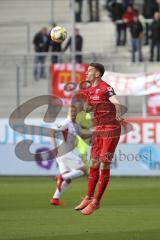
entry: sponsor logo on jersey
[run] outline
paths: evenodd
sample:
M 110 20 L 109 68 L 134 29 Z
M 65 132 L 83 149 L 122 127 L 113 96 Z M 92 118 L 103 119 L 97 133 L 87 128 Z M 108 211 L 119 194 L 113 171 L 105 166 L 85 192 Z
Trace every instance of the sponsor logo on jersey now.
M 100 90 L 101 89 L 96 89 L 95 94 L 99 94 Z

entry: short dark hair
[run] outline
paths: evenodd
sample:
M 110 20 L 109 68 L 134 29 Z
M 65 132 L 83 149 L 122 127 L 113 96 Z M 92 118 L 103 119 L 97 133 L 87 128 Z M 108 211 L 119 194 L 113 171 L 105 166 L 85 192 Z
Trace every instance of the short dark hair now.
M 99 72 L 102 77 L 105 71 L 104 65 L 103 64 L 92 62 L 94 63 L 90 63 L 89 66 L 91 66 L 95 68 L 95 69 L 99 71 Z

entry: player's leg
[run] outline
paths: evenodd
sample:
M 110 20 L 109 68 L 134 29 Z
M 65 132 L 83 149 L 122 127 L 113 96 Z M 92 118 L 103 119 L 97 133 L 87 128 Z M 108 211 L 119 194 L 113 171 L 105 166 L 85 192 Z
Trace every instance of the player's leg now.
M 102 140 L 96 137 L 93 137 L 92 141 L 91 150 L 91 158 L 89 172 L 88 181 L 87 194 L 86 194 L 89 199 L 91 199 L 93 197 L 97 182 L 98 182 L 99 176 L 99 166 L 100 164 L 99 159 L 99 155 L 101 150 Z
M 98 188 L 95 197 L 95 201 L 97 201 L 99 205 L 99 203 L 104 192 L 108 184 L 110 176 L 110 165 L 114 155 L 117 145 L 119 141 L 121 129 L 120 125 L 119 127 L 117 126 L 113 132 L 111 131 L 109 135 L 114 135 L 112 136 L 103 138 L 103 142 L 102 149 L 100 155 L 100 160 L 101 164 L 100 169 L 100 176 L 98 184 Z
M 101 142 L 101 140 L 95 137 L 95 138 L 92 139 L 91 153 L 91 157 L 89 170 L 88 181 L 87 192 L 85 197 L 78 206 L 75 207 L 75 210 L 81 210 L 87 206 L 91 201 L 91 200 L 93 197 L 97 182 L 98 182 L 99 176 L 99 163 L 98 156 L 100 152 L 101 146 L 100 148 Z
M 96 209 L 98 209 L 100 205 L 100 200 L 104 192 L 109 181 L 110 171 L 110 165 L 105 163 L 101 163 L 100 166 L 100 175 L 98 183 L 98 188 L 96 194 L 89 204 L 80 212 L 85 215 L 89 215 L 93 213 Z
M 115 136 L 107 138 L 103 138 L 103 142 L 99 160 L 100 160 L 101 164 L 100 165 L 100 175 L 98 183 L 98 188 L 95 196 L 89 205 L 84 208 L 81 212 L 85 215 L 89 215 L 90 214 L 99 207 L 102 196 L 108 184 L 110 176 L 110 164 L 112 159 L 117 145 L 119 140 L 120 134 L 120 128 L 119 128 Z
M 68 155 L 69 160 L 68 158 L 67 161 L 67 165 L 70 170 L 69 172 L 61 175 L 63 180 L 70 180 L 86 175 L 86 169 L 82 160 L 76 153 L 73 152 Z
M 86 215 L 90 215 L 94 211 L 99 208 L 100 204 L 100 201 L 103 194 L 108 184 L 110 175 L 110 164 L 106 163 L 100 163 L 100 175 L 98 183 L 98 188 L 96 193 L 94 197 L 88 205 L 81 211 L 82 213 L 82 214 Z
M 60 159 L 61 160 L 57 161 L 59 167 L 60 175 L 56 178 L 57 180 L 57 188 L 50 201 L 51 204 L 59 206 L 60 204 L 61 206 L 61 202 L 59 200 L 62 194 L 66 189 L 68 186 L 70 182 L 69 180 L 67 181 L 66 181 L 62 179 L 61 180 L 61 175 L 65 174 L 69 172 L 69 170 L 65 163 L 65 162 Z
M 84 166 L 84 164 L 80 157 L 79 157 L 74 154 L 70 154 L 67 156 L 71 158 L 70 159 L 66 158 L 64 159 L 60 158 L 60 159 L 58 162 L 59 166 L 60 174 L 57 178 L 57 188 L 55 193 L 54 194 L 52 200 L 51 198 L 51 203 L 55 205 L 61 205 L 61 202 L 60 204 L 59 200 L 62 194 L 68 186 L 68 185 L 73 179 L 86 175 L 86 170 Z
M 109 182 L 110 176 L 110 163 L 102 162 L 101 161 L 100 168 L 100 177 L 99 179 L 98 188 L 96 193 L 94 199 L 95 204 L 99 205 L 100 203 L 100 201 L 105 190 Z
M 59 191 L 60 193 L 63 181 L 69 182 L 73 179 L 83 176 L 86 174 L 86 169 L 84 168 L 84 164 L 81 158 L 74 153 L 70 152 L 65 158 L 60 157 L 58 161 L 59 165 L 60 170 L 61 169 L 60 173 L 62 173 L 58 176 L 57 177 L 57 187 Z M 65 170 L 67 171 L 64 171 Z
M 68 181 L 63 180 L 61 184 L 61 190 L 58 189 L 58 186 L 54 194 L 53 195 L 52 199 L 51 200 L 51 204 L 56 205 L 62 205 L 60 201 L 59 201 L 62 194 L 66 189 L 71 181 L 68 180 Z
M 87 196 L 90 200 L 93 197 L 97 182 L 98 182 L 99 176 L 99 160 L 96 158 L 91 158 L 91 161 L 89 170 L 88 183 L 87 192 Z
M 80 169 L 72 169 L 70 172 L 62 174 L 62 175 L 63 180 L 67 180 L 65 181 L 70 180 L 71 180 L 85 175 L 86 173 L 86 171 L 82 168 L 78 168 Z
M 96 159 L 91 159 L 90 164 L 88 179 L 88 184 L 87 191 L 86 195 L 79 205 L 74 208 L 76 210 L 81 210 L 85 208 L 91 201 L 93 197 L 97 182 L 98 182 L 99 174 L 99 161 Z

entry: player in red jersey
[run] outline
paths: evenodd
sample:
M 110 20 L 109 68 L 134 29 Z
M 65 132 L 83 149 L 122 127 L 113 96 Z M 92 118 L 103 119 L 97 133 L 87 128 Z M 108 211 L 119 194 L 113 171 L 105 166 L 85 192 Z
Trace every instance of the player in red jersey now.
M 110 164 L 117 145 L 120 137 L 121 127 L 120 123 L 121 117 L 121 108 L 120 103 L 112 87 L 101 79 L 102 75 L 103 75 L 105 70 L 103 65 L 98 63 L 91 63 L 88 68 L 86 75 L 86 80 L 91 82 L 91 87 L 87 91 L 87 106 L 87 110 L 93 113 L 94 130 L 93 132 L 91 146 L 91 156 L 89 173 L 88 182 L 88 186 L 87 193 L 85 197 L 79 205 L 75 207 L 75 210 L 81 210 L 81 213 L 85 215 L 89 215 L 100 206 L 100 201 L 109 181 L 110 175 Z M 94 194 L 97 183 L 98 183 L 97 193 Z

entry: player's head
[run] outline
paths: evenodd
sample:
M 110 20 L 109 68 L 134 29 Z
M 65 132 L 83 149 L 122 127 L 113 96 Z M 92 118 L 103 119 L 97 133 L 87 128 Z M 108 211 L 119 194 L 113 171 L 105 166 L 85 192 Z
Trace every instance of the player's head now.
M 77 93 L 76 91 L 76 94 L 72 96 L 72 100 L 71 105 L 72 107 L 72 105 L 76 107 L 77 113 L 77 114 L 82 111 L 83 111 L 84 105 L 87 100 L 87 96 L 84 94 L 83 90 L 81 91 L 80 89 Z
M 78 101 L 77 100 L 76 105 L 77 114 L 82 111 L 83 111 L 83 107 L 84 103 L 82 101 Z
M 91 63 L 88 68 L 87 72 L 86 73 L 86 80 L 93 82 L 93 81 L 97 79 L 101 79 L 102 75 L 103 76 L 105 69 L 103 65 L 99 63 Z

